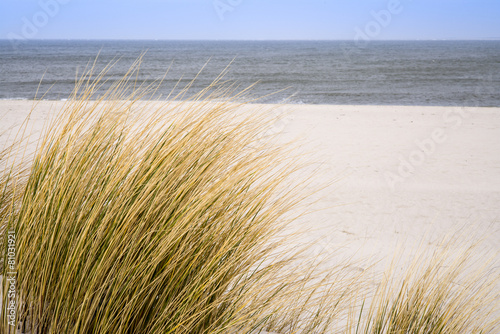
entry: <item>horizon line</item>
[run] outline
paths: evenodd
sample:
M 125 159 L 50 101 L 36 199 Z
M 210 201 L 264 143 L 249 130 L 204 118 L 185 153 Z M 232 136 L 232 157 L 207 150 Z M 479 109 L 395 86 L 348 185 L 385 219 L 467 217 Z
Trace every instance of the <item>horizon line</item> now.
M 0 41 L 16 41 L 20 42 L 43 41 L 218 41 L 216 42 L 225 41 L 246 41 L 263 42 L 267 41 L 280 42 L 295 41 L 299 42 L 330 41 L 351 41 L 356 42 L 356 39 L 285 39 L 178 39 L 174 38 L 170 39 L 144 38 L 48 38 L 18 39 L 0 38 Z M 437 38 L 427 39 L 423 38 L 413 39 L 377 39 L 365 40 L 365 42 L 403 41 L 500 41 L 500 37 L 485 37 L 483 38 Z

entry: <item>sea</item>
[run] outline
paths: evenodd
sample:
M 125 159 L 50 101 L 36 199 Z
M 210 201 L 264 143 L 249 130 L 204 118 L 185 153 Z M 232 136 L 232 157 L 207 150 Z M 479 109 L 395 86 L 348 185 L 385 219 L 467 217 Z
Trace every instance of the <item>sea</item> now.
M 500 41 L 365 41 L 361 42 L 349 41 L 194 41 L 38 40 L 18 42 L 0 40 L 0 99 L 31 99 L 64 100 L 68 98 L 75 86 L 75 80 L 94 63 L 97 73 L 111 62 L 116 64 L 104 74 L 105 86 L 123 77 L 133 63 L 142 56 L 140 71 L 133 77 L 136 84 L 155 85 L 161 80 L 157 93 L 159 98 L 169 99 L 181 87 L 190 87 L 189 94 L 182 96 L 187 98 L 206 87 L 224 72 L 223 81 L 232 85 L 235 93 L 252 86 L 249 94 L 260 103 L 383 105 L 419 105 L 500 107 Z

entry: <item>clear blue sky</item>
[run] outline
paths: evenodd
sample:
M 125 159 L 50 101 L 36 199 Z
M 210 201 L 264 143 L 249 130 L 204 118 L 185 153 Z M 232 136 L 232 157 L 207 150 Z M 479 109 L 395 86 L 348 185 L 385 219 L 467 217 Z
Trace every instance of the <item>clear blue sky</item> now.
M 342 39 L 365 38 L 374 39 L 500 39 L 500 0 L 0 0 L 0 39 L 16 37 L 35 39 L 258 39 Z

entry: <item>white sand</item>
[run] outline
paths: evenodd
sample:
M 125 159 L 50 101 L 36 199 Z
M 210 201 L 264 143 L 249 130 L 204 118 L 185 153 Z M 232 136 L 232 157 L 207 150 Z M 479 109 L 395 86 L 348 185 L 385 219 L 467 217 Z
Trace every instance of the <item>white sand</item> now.
M 310 229 L 303 241 L 317 240 L 315 249 L 332 253 L 342 247 L 342 257 L 349 256 L 359 259 L 367 257 L 380 261 L 380 269 L 389 261 L 400 243 L 409 252 L 415 251 L 421 242 L 432 251 L 445 236 L 461 233 L 474 238 L 485 237 L 483 250 L 500 251 L 500 108 L 420 107 L 382 106 L 284 105 L 279 107 L 276 112 L 287 111 L 287 116 L 273 126 L 273 131 L 279 134 L 280 140 L 299 139 L 300 146 L 297 152 L 308 154 L 308 161 L 313 163 L 308 172 L 314 171 L 316 186 L 332 182 L 333 184 L 314 195 L 319 201 L 314 207 L 325 209 L 303 217 L 296 223 L 298 227 Z M 20 124 L 30 110 L 32 102 L 4 100 L 0 102 L 0 132 Z M 62 103 L 43 101 L 32 115 L 34 133 L 40 130 L 52 105 L 56 111 Z M 362 270 L 364 265 L 353 266 L 353 270 Z M 0 143 L 5 143 L 7 136 L 3 133 Z
M 409 252 L 415 252 L 421 244 L 432 251 L 444 237 L 458 233 L 473 239 L 485 238 L 482 250 L 500 251 L 500 108 L 466 108 L 375 106 L 294 106 L 294 111 L 284 131 L 287 136 L 302 134 L 303 149 L 308 152 L 313 151 L 313 160 L 318 162 L 318 180 L 337 180 L 334 185 L 318 194 L 319 206 L 331 208 L 304 218 L 302 224 L 313 224 L 319 227 L 314 236 L 322 239 L 318 247 L 333 252 L 336 246 L 346 243 L 346 254 L 354 254 L 361 259 L 368 256 L 381 261 L 380 267 L 391 260 L 399 243 Z

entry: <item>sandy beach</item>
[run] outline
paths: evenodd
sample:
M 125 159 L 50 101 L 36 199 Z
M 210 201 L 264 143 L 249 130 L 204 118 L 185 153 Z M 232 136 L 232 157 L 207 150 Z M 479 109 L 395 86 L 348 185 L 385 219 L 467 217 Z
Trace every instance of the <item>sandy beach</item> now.
M 500 144 L 500 108 L 390 106 L 302 105 L 249 105 L 245 108 L 269 108 L 283 117 L 270 128 L 284 142 L 296 139 L 297 154 L 304 154 L 310 165 L 304 172 L 313 174 L 312 187 L 331 184 L 314 195 L 314 212 L 299 219 L 296 223 L 298 229 L 306 230 L 304 242 L 313 242 L 316 252 L 324 251 L 335 256 L 340 248 L 342 257 L 376 260 L 381 270 L 392 259 L 399 246 L 404 246 L 405 251 L 414 252 L 421 246 L 432 252 L 444 238 L 459 234 L 463 238 L 484 239 L 483 248 L 487 251 L 500 251 Z M 2 100 L 0 104 L 0 128 L 2 144 L 6 143 L 29 113 L 34 102 L 18 100 Z M 37 136 L 49 116 L 61 108 L 63 102 L 41 101 L 31 115 L 33 139 Z
M 0 258 L 0 334 L 127 333 L 355 334 L 423 333 L 427 334 L 500 333 L 500 43 L 500 1 L 236 1 L 143 1 L 139 2 L 42 0 L 30 3 L 12 1 L 1 9 L 5 19 L 0 21 L 0 236 L 3 252 Z

